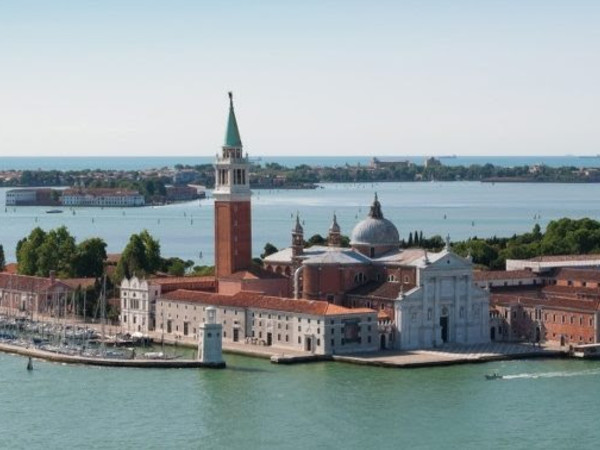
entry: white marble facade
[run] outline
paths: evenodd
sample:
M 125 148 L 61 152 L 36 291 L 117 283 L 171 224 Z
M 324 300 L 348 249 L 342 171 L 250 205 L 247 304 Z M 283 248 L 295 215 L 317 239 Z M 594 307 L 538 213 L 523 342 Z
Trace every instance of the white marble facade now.
M 397 334 L 395 342 L 396 347 L 403 350 L 438 347 L 444 344 L 477 344 L 490 342 L 489 325 L 489 293 L 473 284 L 473 272 L 471 263 L 447 250 L 426 256 L 417 262 L 417 286 L 409 291 L 401 294 L 395 303 Z

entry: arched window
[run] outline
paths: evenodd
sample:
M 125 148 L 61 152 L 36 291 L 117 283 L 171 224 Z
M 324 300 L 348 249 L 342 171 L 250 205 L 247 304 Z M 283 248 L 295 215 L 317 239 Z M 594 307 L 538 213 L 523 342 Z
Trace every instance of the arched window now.
M 355 284 L 362 284 L 366 282 L 367 281 L 367 277 L 366 276 L 363 272 L 358 272 L 360 273 L 355 274 L 354 279 Z

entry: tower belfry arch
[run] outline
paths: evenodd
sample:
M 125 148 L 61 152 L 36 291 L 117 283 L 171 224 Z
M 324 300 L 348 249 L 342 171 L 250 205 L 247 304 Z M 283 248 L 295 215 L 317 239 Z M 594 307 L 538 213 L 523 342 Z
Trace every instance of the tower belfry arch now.
M 215 189 L 213 194 L 215 199 L 215 256 L 216 276 L 220 277 L 230 275 L 238 271 L 249 269 L 252 261 L 251 234 L 251 193 L 249 185 L 249 163 L 247 155 L 243 155 L 243 147 L 235 114 L 233 102 L 233 95 L 229 91 L 229 112 L 224 144 L 221 151 L 217 156 L 215 164 Z

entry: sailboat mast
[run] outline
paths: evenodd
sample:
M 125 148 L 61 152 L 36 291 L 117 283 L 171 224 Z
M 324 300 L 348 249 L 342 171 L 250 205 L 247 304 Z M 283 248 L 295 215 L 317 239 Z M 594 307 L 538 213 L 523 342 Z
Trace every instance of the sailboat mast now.
M 104 274 L 103 281 L 102 293 L 101 298 L 101 332 L 102 336 L 101 343 L 101 353 L 103 357 L 105 354 L 105 338 L 106 340 L 105 331 L 105 326 L 106 294 L 106 274 Z

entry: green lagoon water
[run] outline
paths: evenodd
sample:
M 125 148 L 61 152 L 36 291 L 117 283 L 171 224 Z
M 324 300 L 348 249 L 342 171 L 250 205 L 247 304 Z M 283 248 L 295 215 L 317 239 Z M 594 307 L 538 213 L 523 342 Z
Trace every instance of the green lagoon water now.
M 95 368 L 36 362 L 33 373 L 25 371 L 26 359 L 0 353 L 0 449 L 95 448 L 146 449 L 179 448 L 268 449 L 480 448 L 595 448 L 600 441 L 600 362 L 557 360 L 520 361 L 425 369 L 399 370 L 324 363 L 288 367 L 271 365 L 269 361 L 227 356 L 227 370 L 155 370 Z M 379 194 L 385 216 L 397 225 L 402 237 L 415 230 L 461 239 L 471 236 L 506 236 L 531 229 L 536 220 L 543 226 L 550 220 L 564 216 L 600 218 L 600 185 L 437 183 L 329 185 L 314 191 L 256 191 L 253 198 L 253 252 L 258 255 L 267 240 L 279 247 L 289 245 L 294 212 L 300 211 L 306 234 L 326 233 L 334 210 L 344 233 L 349 234 L 353 226 L 366 215 L 375 191 Z M 45 214 L 45 208 L 0 208 L 0 237 L 9 261 L 14 259 L 14 245 L 36 225 L 48 229 L 65 224 L 78 239 L 97 235 L 105 239 L 111 252 L 120 252 L 131 234 L 145 228 L 160 239 L 163 253 L 211 265 L 214 227 L 212 200 L 152 208 L 67 210 L 62 214 Z M 497 370 L 511 378 L 487 382 L 483 375 Z M 0 204 L 4 204 L 4 189 L 0 189 Z
M 599 401 L 600 363 L 564 360 L 517 361 L 438 368 L 400 370 L 355 366 L 338 363 L 320 363 L 292 366 L 276 366 L 265 360 L 227 356 L 228 369 L 222 370 L 175 370 L 113 369 L 63 365 L 36 361 L 34 371 L 26 372 L 26 358 L 0 354 L 0 448 L 91 448 L 152 449 L 175 448 L 274 449 L 473 448 L 595 448 L 600 440 L 600 429 L 597 425 L 600 408 Z M 486 381 L 483 375 L 496 369 L 509 379 Z

